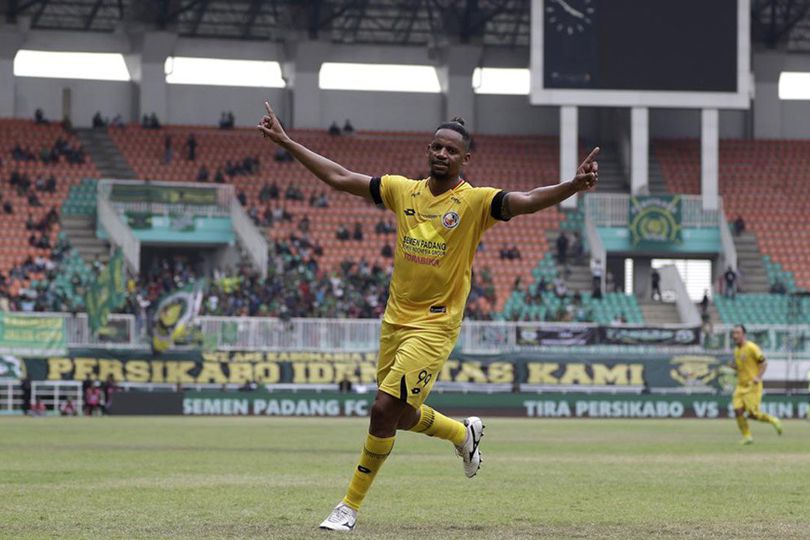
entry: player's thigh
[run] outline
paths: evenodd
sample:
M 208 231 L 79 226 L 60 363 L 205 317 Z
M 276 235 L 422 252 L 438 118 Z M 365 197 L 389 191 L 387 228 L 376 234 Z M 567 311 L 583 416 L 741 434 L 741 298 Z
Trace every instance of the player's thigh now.
M 399 348 L 402 337 L 402 332 L 398 331 L 396 327 L 385 322 L 382 322 L 381 329 L 379 351 L 377 366 L 377 383 L 379 387 L 388 374 L 395 361 L 397 349 Z
M 759 415 L 762 398 L 762 385 L 758 385 L 745 394 L 744 399 L 745 410 L 750 414 Z
M 738 387 L 735 390 L 732 396 L 732 405 L 733 409 L 737 410 L 745 408 L 745 390 Z
M 380 385 L 380 389 L 417 409 L 421 406 L 433 387 L 443 366 L 454 346 L 458 335 L 458 331 L 435 331 L 415 330 L 406 332 L 396 352 L 394 364 Z

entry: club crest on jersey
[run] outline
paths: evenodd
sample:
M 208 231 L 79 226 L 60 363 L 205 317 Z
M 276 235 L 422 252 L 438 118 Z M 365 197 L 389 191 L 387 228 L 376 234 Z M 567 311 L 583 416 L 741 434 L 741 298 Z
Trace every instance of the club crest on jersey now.
M 460 222 L 460 217 L 458 213 L 453 211 L 450 211 L 445 213 L 442 217 L 442 224 L 445 228 L 450 229 L 457 227 Z

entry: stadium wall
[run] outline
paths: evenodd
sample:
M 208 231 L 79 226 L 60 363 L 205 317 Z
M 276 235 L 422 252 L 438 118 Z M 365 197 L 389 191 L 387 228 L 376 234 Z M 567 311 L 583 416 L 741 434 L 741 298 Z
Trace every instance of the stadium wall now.
M 532 107 L 525 96 L 475 95 L 470 102 L 457 82 L 459 70 L 471 64 L 493 67 L 520 67 L 528 64 L 528 52 L 521 49 L 467 47 L 462 67 L 457 62 L 450 67 L 450 80 L 455 73 L 456 87 L 447 94 L 408 94 L 402 93 L 326 91 L 317 89 L 317 74 L 322 61 L 398 63 L 445 66 L 446 53 L 419 47 L 389 47 L 305 42 L 284 47 L 271 43 L 259 44 L 221 40 L 180 38 L 164 33 L 154 33 L 160 40 L 151 39 L 152 33 L 137 37 L 121 33 L 102 34 L 89 32 L 37 31 L 20 32 L 9 26 L 1 31 L 6 54 L 13 59 L 14 48 L 61 51 L 117 52 L 127 56 L 129 67 L 146 76 L 147 81 L 128 83 L 24 78 L 14 77 L 14 104 L 2 100 L 0 116 L 30 117 L 38 106 L 51 118 L 60 118 L 62 87 L 72 89 L 72 120 L 76 126 L 87 126 L 96 109 L 111 117 L 119 113 L 130 121 L 142 114 L 140 103 L 157 99 L 154 109 L 167 111 L 162 120 L 180 124 L 213 124 L 222 110 L 233 110 L 238 125 L 251 126 L 262 100 L 269 97 L 287 121 L 295 108 L 297 127 L 324 128 L 331 122 L 351 118 L 359 130 L 427 130 L 472 103 L 474 130 L 483 133 L 556 135 L 559 131 L 558 107 Z M 783 70 L 810 71 L 810 55 L 763 50 L 752 55 L 756 84 L 752 112 L 721 110 L 720 127 L 722 138 L 810 138 L 805 119 L 810 115 L 810 101 L 783 101 L 778 99 L 778 77 Z M 297 83 L 295 90 L 221 87 L 189 87 L 148 80 L 163 71 L 160 58 L 170 55 L 280 60 L 287 79 Z M 700 135 L 699 111 L 680 109 L 653 109 L 650 113 L 650 138 L 694 138 Z M 613 130 L 607 115 L 593 113 L 584 107 L 580 114 L 580 134 L 587 140 Z M 4 62 L 3 73 L 8 74 L 10 62 Z

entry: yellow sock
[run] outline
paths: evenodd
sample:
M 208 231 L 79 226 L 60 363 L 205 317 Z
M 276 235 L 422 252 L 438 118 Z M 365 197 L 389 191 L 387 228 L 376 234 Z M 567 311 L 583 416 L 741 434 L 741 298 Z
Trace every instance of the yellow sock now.
M 420 420 L 410 431 L 418 432 L 434 437 L 450 441 L 456 446 L 460 446 L 465 442 L 467 434 L 467 428 L 460 422 L 447 417 L 428 406 L 423 404 L 420 410 Z
M 359 509 L 376 475 L 393 448 L 395 437 L 381 438 L 368 434 L 357 466 L 348 487 L 346 495 L 343 500 L 344 503 L 355 510 Z
M 745 437 L 751 437 L 751 432 L 747 420 L 744 415 L 740 416 L 736 416 L 736 420 L 739 428 L 744 438 Z

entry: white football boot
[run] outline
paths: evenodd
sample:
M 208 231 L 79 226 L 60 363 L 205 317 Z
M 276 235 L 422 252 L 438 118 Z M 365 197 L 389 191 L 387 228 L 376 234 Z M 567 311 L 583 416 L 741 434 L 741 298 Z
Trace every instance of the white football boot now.
M 483 433 L 484 426 L 480 418 L 473 416 L 464 420 L 464 424 L 467 429 L 467 436 L 463 445 L 456 447 L 456 452 L 463 460 L 463 466 L 465 475 L 469 478 L 474 477 L 480 468 L 482 461 L 482 457 L 479 446 Z
M 320 529 L 336 531 L 349 532 L 354 529 L 356 521 L 357 512 L 342 502 L 335 507 L 331 513 L 320 525 Z

